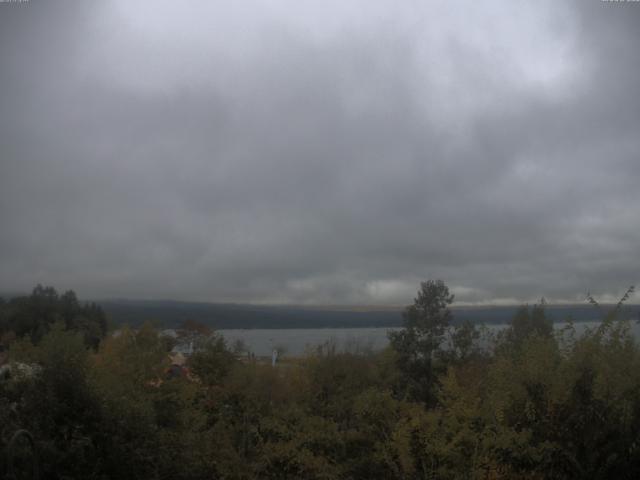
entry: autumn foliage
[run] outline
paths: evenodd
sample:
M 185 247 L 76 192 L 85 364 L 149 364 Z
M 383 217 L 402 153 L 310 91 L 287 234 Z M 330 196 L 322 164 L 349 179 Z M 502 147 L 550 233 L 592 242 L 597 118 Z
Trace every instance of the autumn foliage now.
M 448 306 L 453 300 L 443 282 L 425 282 L 405 315 L 406 329 L 391 337 L 389 347 L 383 351 L 346 350 L 329 343 L 276 367 L 230 350 L 221 336 L 210 335 L 188 362 L 194 378 L 166 378 L 169 346 L 149 324 L 138 330 L 124 329 L 117 336 L 104 336 L 96 348 L 77 324 L 54 320 L 42 333 L 30 327 L 10 342 L 9 360 L 42 368 L 33 374 L 8 376 L 0 381 L 0 424 L 3 446 L 16 428 L 28 429 L 36 439 L 38 459 L 44 478 L 113 479 L 425 479 L 528 479 L 637 478 L 640 471 L 640 351 L 626 320 L 607 314 L 597 327 L 580 333 L 570 321 L 561 329 L 553 329 L 544 314 L 544 304 L 522 308 L 502 333 L 491 338 L 471 325 L 451 327 Z

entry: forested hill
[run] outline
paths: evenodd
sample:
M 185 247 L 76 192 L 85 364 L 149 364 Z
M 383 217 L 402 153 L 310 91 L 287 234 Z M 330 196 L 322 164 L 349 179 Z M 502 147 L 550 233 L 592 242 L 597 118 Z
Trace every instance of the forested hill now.
M 364 307 L 357 308 L 340 307 L 269 306 L 240 304 L 222 304 L 163 301 L 107 300 L 98 302 L 106 313 L 113 327 L 121 324 L 138 325 L 149 321 L 158 326 L 167 327 L 175 327 L 185 320 L 193 320 L 204 323 L 216 329 L 241 328 L 345 328 L 368 327 L 397 327 L 402 325 L 402 308 Z M 470 320 L 474 323 L 494 324 L 507 323 L 514 315 L 519 306 L 491 306 L 489 307 L 453 307 L 454 323 Z M 575 321 L 588 321 L 598 319 L 602 316 L 592 305 L 554 305 L 546 307 L 547 316 L 555 322 L 563 321 L 570 317 Z M 624 308 L 624 316 L 637 319 L 640 306 L 627 304 Z M 603 311 L 611 307 L 603 306 Z

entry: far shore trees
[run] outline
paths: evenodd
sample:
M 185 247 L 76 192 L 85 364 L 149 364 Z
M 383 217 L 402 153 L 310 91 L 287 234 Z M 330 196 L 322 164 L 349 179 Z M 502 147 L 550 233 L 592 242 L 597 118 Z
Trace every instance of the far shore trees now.
M 66 329 L 80 332 L 86 345 L 96 350 L 107 331 L 107 318 L 101 307 L 94 303 L 80 303 L 74 291 L 70 290 L 61 295 L 52 287 L 48 286 L 37 285 L 28 296 L 15 297 L 6 302 L 0 303 L 0 336 L 11 334 L 19 338 L 28 337 L 33 343 L 37 343 L 50 331 L 54 324 L 62 322 Z

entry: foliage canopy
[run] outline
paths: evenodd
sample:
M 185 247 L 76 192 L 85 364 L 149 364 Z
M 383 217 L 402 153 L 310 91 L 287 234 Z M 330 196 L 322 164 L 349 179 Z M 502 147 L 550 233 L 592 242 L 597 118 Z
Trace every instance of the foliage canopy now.
M 0 376 L 0 445 L 4 449 L 14 430 L 29 429 L 36 441 L 43 478 L 62 479 L 194 479 L 452 479 L 637 478 L 640 473 L 640 350 L 627 321 L 608 314 L 598 326 L 580 333 L 572 322 L 555 331 L 544 315 L 544 305 L 522 308 L 496 340 L 481 336 L 473 325 L 452 326 L 452 296 L 443 281 L 423 282 L 413 305 L 406 308 L 404 329 L 390 337 L 390 347 L 382 352 L 341 350 L 329 343 L 299 359 L 288 359 L 275 368 L 255 357 L 240 358 L 219 335 L 207 336 L 187 363 L 191 376 L 168 376 L 170 346 L 150 325 L 102 338 L 97 346 L 88 337 L 85 323 L 75 320 L 83 310 L 72 295 L 57 296 L 52 290 L 40 289 L 31 297 L 0 303 L 3 339 L 9 339 L 9 359 Z M 0 478 L 6 473 L 6 456 L 0 456 Z

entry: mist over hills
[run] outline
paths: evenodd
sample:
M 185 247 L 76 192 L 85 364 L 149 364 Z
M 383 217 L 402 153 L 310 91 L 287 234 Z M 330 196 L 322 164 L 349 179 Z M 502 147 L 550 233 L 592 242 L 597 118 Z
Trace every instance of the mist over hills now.
M 149 321 L 155 325 L 168 328 L 175 327 L 185 320 L 195 320 L 216 329 L 283 328 L 346 328 L 369 327 L 401 327 L 402 320 L 402 307 L 362 307 L 271 305 L 200 303 L 193 302 L 113 299 L 98 302 L 106 312 L 112 326 L 127 324 L 134 326 Z M 468 320 L 476 324 L 503 324 L 509 322 L 519 307 L 517 304 L 510 306 L 476 306 L 452 307 L 455 324 Z M 548 305 L 546 308 L 547 316 L 555 322 L 562 322 L 570 318 L 577 322 L 598 320 L 605 313 L 615 306 L 602 304 L 601 313 L 591 305 Z M 640 319 L 640 305 L 624 305 L 621 317 Z

